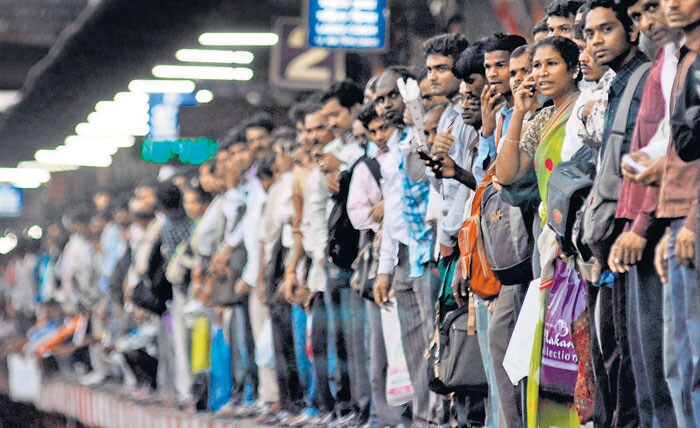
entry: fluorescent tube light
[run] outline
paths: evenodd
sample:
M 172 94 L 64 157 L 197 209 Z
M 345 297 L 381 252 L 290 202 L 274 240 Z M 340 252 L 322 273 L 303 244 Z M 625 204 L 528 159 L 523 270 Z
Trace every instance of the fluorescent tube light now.
M 129 83 L 128 88 L 131 92 L 138 93 L 192 93 L 195 89 L 195 83 L 190 80 L 134 80 Z
M 219 67 L 213 66 L 191 66 L 169 65 L 157 65 L 152 69 L 152 73 L 155 77 L 164 78 L 180 78 L 200 80 L 234 80 L 245 81 L 250 80 L 253 76 L 253 71 L 248 68 Z
M 207 46 L 273 46 L 277 44 L 279 40 L 278 34 L 273 33 L 203 33 L 198 39 L 200 44 Z
M 216 50 L 194 49 L 181 49 L 176 52 L 175 56 L 178 61 L 185 62 L 217 63 L 228 64 L 249 64 L 253 62 L 254 58 L 254 54 L 250 52 L 246 51 Z
M 66 165 L 71 165 L 91 167 L 107 167 L 111 165 L 112 159 L 110 155 L 106 154 L 85 153 L 73 152 L 64 152 L 52 150 L 38 150 L 35 154 L 35 159 L 40 162 L 44 163 Z

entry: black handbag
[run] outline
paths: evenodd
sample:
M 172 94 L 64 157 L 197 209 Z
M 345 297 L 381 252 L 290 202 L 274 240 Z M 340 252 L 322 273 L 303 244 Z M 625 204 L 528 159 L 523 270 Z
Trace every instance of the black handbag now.
M 212 306 L 232 306 L 243 303 L 247 296 L 242 296 L 235 292 L 235 283 L 240 279 L 247 260 L 247 253 L 244 245 L 241 245 L 233 249 L 229 261 L 229 267 L 232 273 L 230 276 L 214 278 L 211 290 L 210 302 Z
M 447 288 L 453 286 L 453 282 L 462 278 L 456 272 L 451 279 L 447 273 L 459 266 L 459 257 L 454 257 L 446 268 L 446 275 L 443 279 L 436 308 L 435 333 L 425 356 L 429 361 L 428 368 L 429 389 L 438 394 L 447 394 L 452 393 L 488 396 L 488 384 L 487 380 L 475 325 L 475 302 L 473 293 L 470 293 L 469 302 L 464 306 L 455 308 L 451 293 Z
M 350 287 L 362 297 L 373 302 L 373 286 L 377 275 L 376 274 L 378 265 L 377 258 L 378 245 L 381 240 L 381 230 L 375 233 L 370 230 L 366 230 L 361 233 L 358 255 L 352 266 L 353 272 L 350 282 Z
M 435 339 L 430 351 L 433 361 L 429 387 L 434 392 L 440 394 L 447 394 L 452 393 L 488 396 L 488 384 L 484 367 L 477 335 L 472 322 L 471 326 L 469 311 L 474 309 L 472 297 L 469 304 L 448 313 L 437 330 Z

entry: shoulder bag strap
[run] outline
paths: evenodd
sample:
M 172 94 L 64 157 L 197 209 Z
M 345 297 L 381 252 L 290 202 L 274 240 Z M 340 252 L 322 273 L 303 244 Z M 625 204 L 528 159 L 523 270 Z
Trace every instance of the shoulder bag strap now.
M 647 62 L 638 67 L 632 74 L 624 91 L 619 105 L 615 117 L 610 135 L 616 135 L 614 134 L 625 136 L 627 121 L 631 104 L 635 93 L 644 75 L 650 68 L 651 64 Z M 614 152 L 618 154 L 617 158 L 619 158 L 621 149 L 622 139 L 614 138 L 611 140 L 615 143 Z

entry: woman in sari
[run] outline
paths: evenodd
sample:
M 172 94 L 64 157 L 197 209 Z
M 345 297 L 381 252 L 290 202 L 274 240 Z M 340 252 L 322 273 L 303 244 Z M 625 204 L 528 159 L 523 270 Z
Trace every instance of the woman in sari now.
M 566 124 L 572 114 L 574 105 L 579 93 L 577 83 L 580 78 L 579 65 L 579 47 L 571 40 L 560 37 L 551 37 L 540 41 L 533 47 L 532 75 L 523 83 L 514 96 L 514 111 L 507 134 L 501 143 L 501 150 L 496 161 L 496 175 L 502 184 L 512 184 L 534 167 L 542 202 L 539 212 L 545 225 L 547 193 L 547 184 L 555 166 L 566 159 L 561 159 L 565 141 Z M 527 389 L 527 413 L 528 427 L 580 427 L 578 416 L 572 400 L 568 402 L 555 401 L 540 397 L 539 378 L 542 357 L 543 331 L 550 289 L 553 284 L 555 263 L 559 253 L 557 242 L 554 233 L 545 227 L 536 239 L 541 264 L 539 317 L 532 352 Z M 535 103 L 538 92 L 552 100 L 553 105 L 542 108 L 523 131 L 523 120 Z M 576 152 L 567 148 L 566 153 Z

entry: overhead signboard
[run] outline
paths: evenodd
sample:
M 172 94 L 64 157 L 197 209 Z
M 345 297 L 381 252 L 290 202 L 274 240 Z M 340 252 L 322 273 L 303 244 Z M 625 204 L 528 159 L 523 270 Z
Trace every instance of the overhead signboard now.
M 149 131 L 148 139 L 155 141 L 169 141 L 176 140 L 179 136 L 179 108 L 182 106 L 191 106 L 196 105 L 195 94 L 191 93 L 184 94 L 178 93 L 163 94 L 159 93 L 154 93 L 149 95 Z
M 304 21 L 299 18 L 281 18 L 276 21 L 275 30 L 279 37 L 279 42 L 273 47 L 270 64 L 270 79 L 272 84 L 283 88 L 302 89 L 324 89 L 334 82 L 345 78 L 345 56 L 343 52 L 316 47 L 309 47 L 307 43 L 307 33 Z
M 0 183 L 0 217 L 16 217 L 21 215 L 23 207 L 23 194 L 22 190 L 7 183 Z
M 310 46 L 334 49 L 363 50 L 386 50 L 388 13 L 387 0 L 308 0 L 307 11 L 308 35 L 308 42 Z

